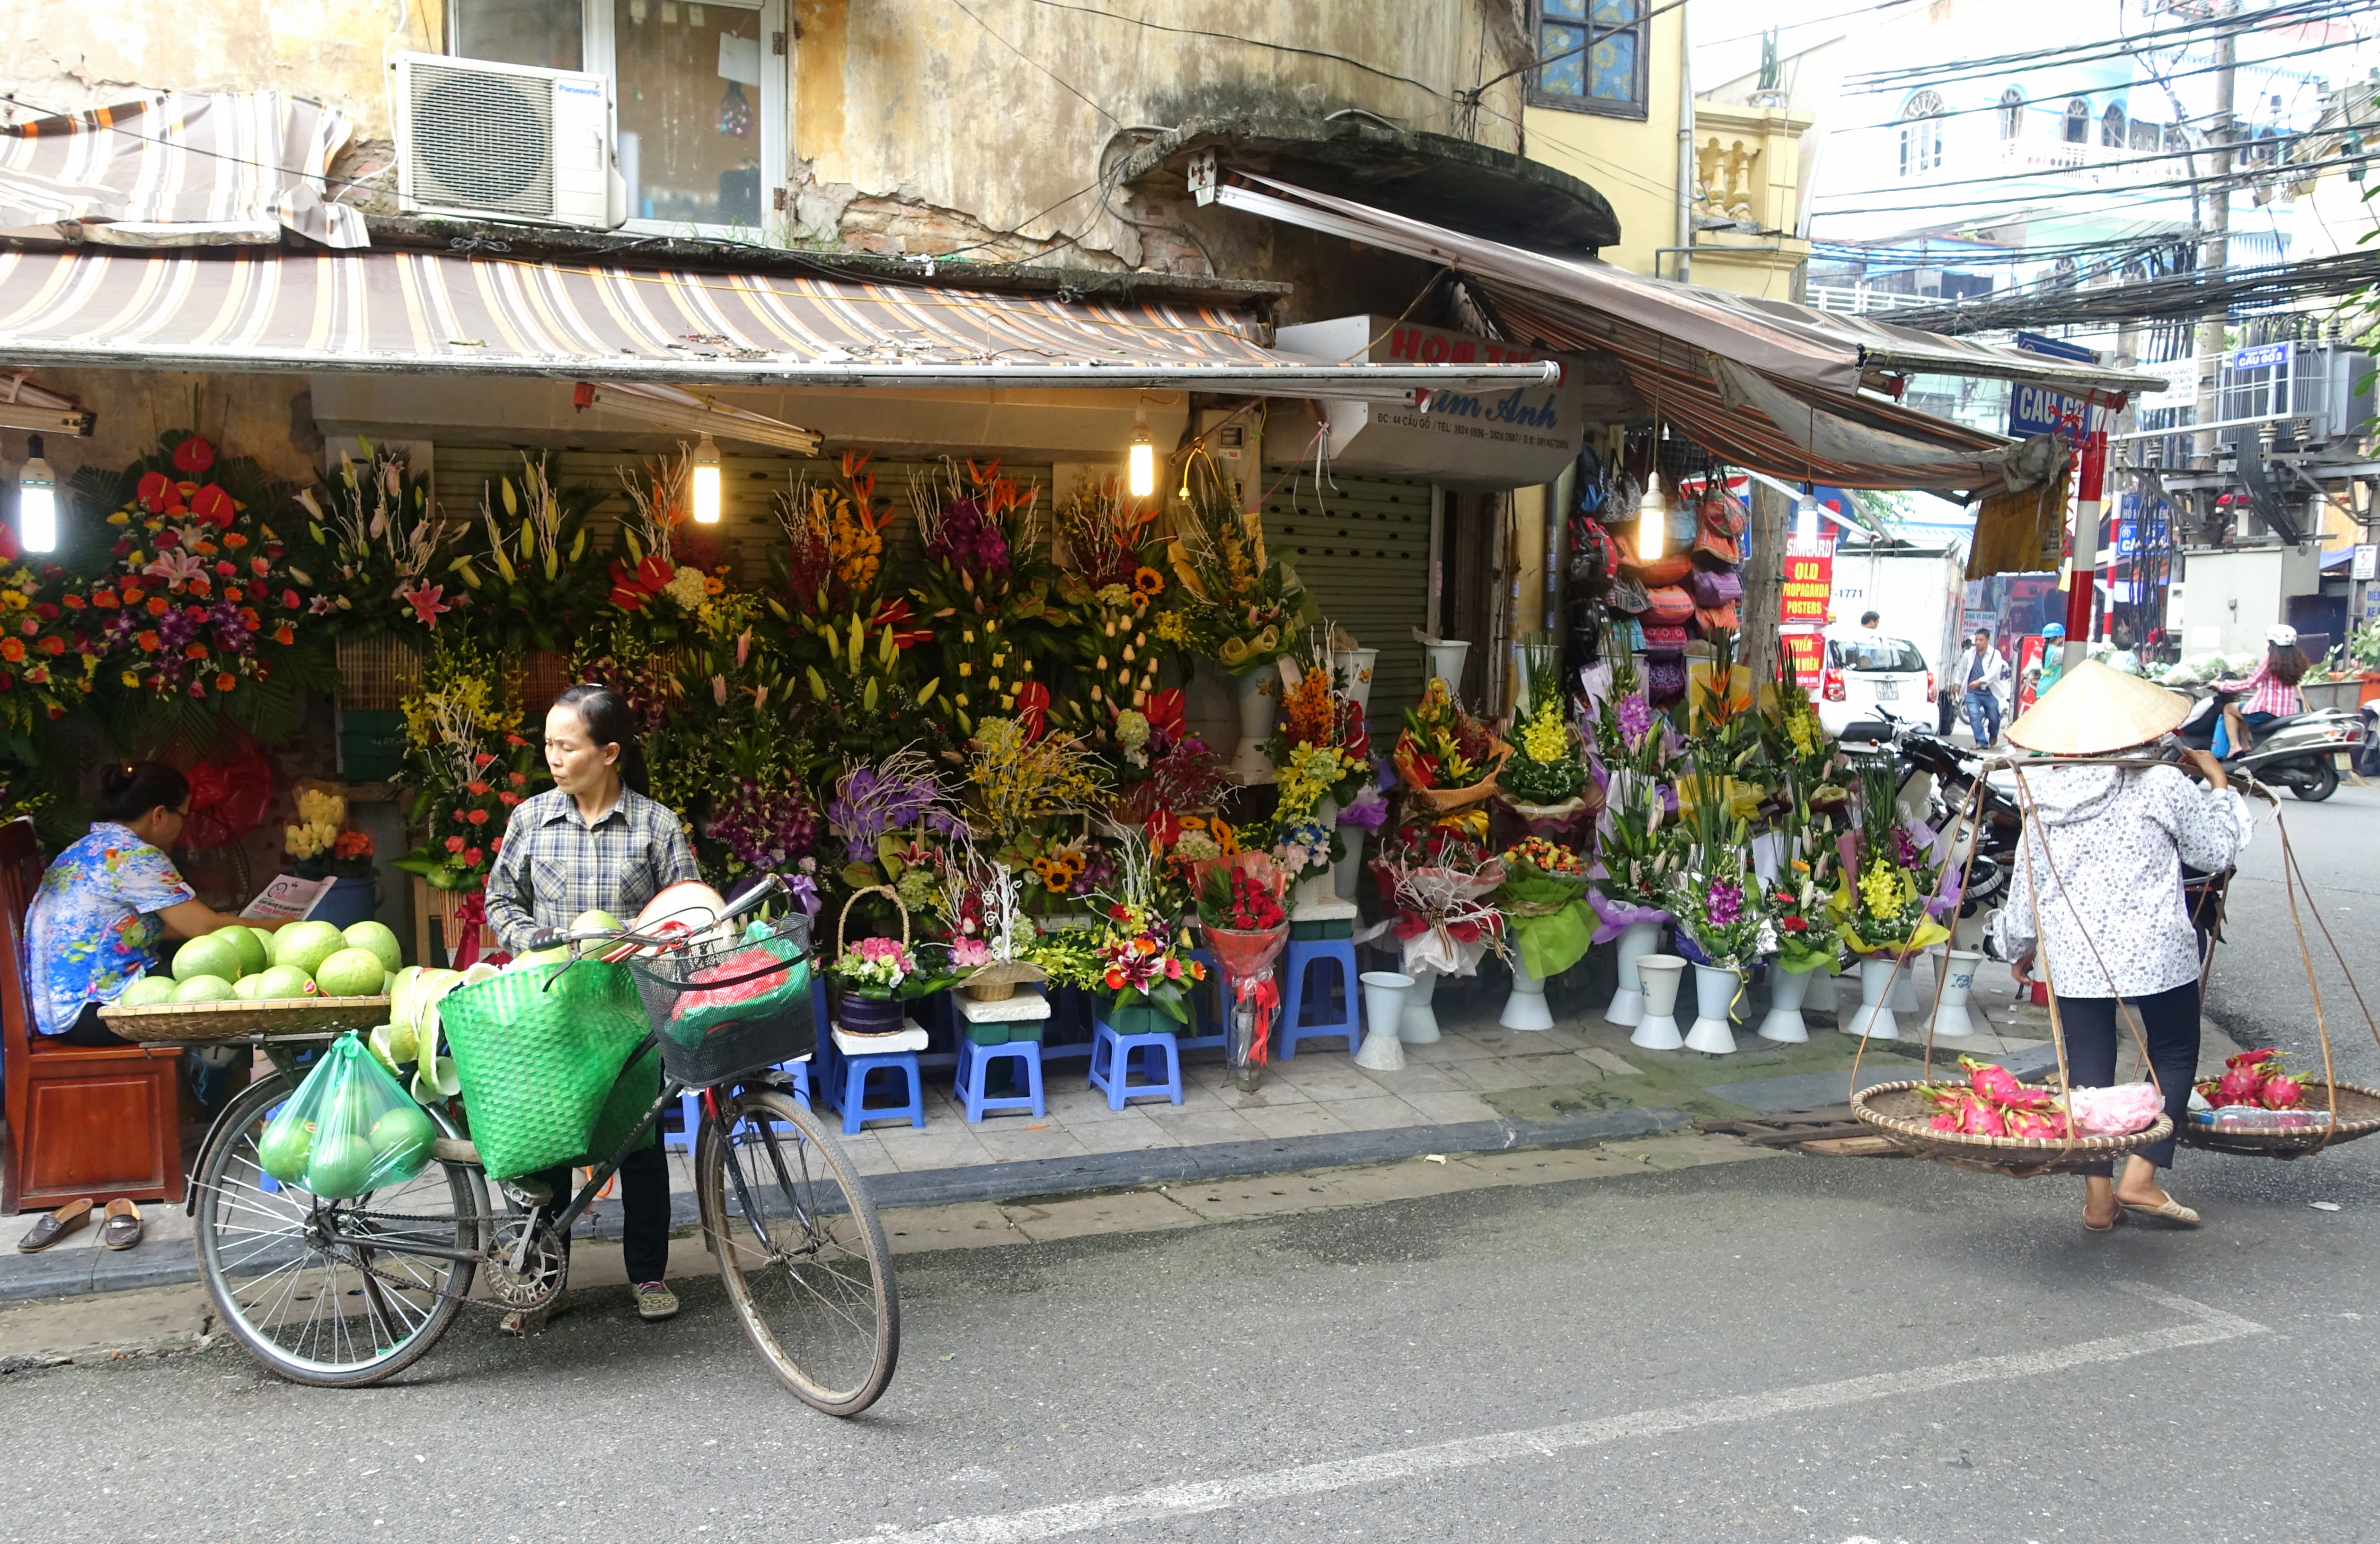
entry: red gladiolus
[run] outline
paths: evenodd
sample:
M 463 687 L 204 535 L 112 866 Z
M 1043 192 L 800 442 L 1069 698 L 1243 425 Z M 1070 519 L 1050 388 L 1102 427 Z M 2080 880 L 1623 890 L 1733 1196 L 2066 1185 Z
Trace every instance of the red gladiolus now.
M 212 468 L 216 458 L 214 448 L 203 438 L 194 435 L 180 442 L 172 452 L 172 462 L 178 470 L 194 475 L 203 473 Z

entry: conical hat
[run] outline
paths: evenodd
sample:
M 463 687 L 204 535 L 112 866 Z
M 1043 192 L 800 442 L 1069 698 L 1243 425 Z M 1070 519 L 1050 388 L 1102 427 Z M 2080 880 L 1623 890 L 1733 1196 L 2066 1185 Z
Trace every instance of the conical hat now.
M 2092 659 L 2068 668 L 2060 679 L 2006 730 L 2006 737 L 2015 746 L 2039 753 L 2073 756 L 2104 755 L 2148 743 L 2179 726 L 2190 712 L 2190 699 Z

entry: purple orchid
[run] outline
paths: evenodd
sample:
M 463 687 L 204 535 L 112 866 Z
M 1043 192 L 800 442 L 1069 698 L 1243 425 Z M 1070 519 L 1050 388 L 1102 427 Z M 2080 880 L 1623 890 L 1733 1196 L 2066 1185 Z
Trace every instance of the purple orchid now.
M 1742 886 L 1723 881 L 1716 881 L 1708 888 L 1706 908 L 1709 923 L 1718 927 L 1731 926 L 1742 918 L 1743 894 Z

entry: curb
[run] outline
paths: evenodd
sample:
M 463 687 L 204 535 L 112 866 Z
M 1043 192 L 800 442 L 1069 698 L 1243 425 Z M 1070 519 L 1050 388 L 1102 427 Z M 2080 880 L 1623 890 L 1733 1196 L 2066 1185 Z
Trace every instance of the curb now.
M 1548 1120 L 1498 1120 L 1037 1160 L 868 1176 L 869 1187 L 880 1209 L 1019 1200 L 1265 1173 L 1396 1161 L 1434 1153 L 1473 1153 L 1572 1145 L 1606 1139 L 1648 1136 L 1686 1125 L 1681 1112 L 1630 1109 L 1577 1112 Z M 0 1259 L 0 1304 L 193 1283 L 200 1277 L 189 1251 L 177 1246 L 142 1260 L 94 1248 Z M 691 1192 L 673 1193 L 673 1234 L 690 1229 L 696 1221 Z M 607 1216 L 601 1228 L 580 1230 L 580 1237 L 616 1234 L 616 1221 Z

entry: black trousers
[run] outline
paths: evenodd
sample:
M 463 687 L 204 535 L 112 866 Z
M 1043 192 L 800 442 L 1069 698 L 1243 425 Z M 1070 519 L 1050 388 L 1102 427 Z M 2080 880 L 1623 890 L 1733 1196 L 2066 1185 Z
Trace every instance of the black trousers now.
M 2150 1065 L 2164 1097 L 2166 1112 L 2178 1127 L 2185 1116 L 2200 1051 L 2201 1032 L 2199 985 L 2195 980 L 2156 994 L 2129 1000 L 2140 1015 L 2147 1045 Z M 2055 1002 L 2064 1034 L 2069 1068 L 2076 1087 L 2109 1087 L 2117 1081 L 2117 1064 L 2131 1039 L 2119 1025 L 2116 998 L 2081 998 L 2059 995 Z M 2170 1137 L 2138 1152 L 2159 1168 L 2171 1167 L 2175 1144 Z M 2082 1172 L 2106 1176 L 2112 1174 L 2113 1162 L 2100 1161 Z
M 664 1145 L 658 1139 L 628 1155 L 618 1169 L 619 1195 L 623 1215 L 624 1266 L 631 1284 L 665 1280 L 671 1222 L 669 1175 Z M 577 1189 L 575 1170 L 566 1166 L 543 1172 L 538 1177 L 550 1188 L 557 1210 L 567 1205 Z
M 88 1001 L 70 1026 L 55 1038 L 64 1044 L 87 1047 L 124 1047 L 131 1043 L 106 1027 L 100 1016 L 101 1003 Z

